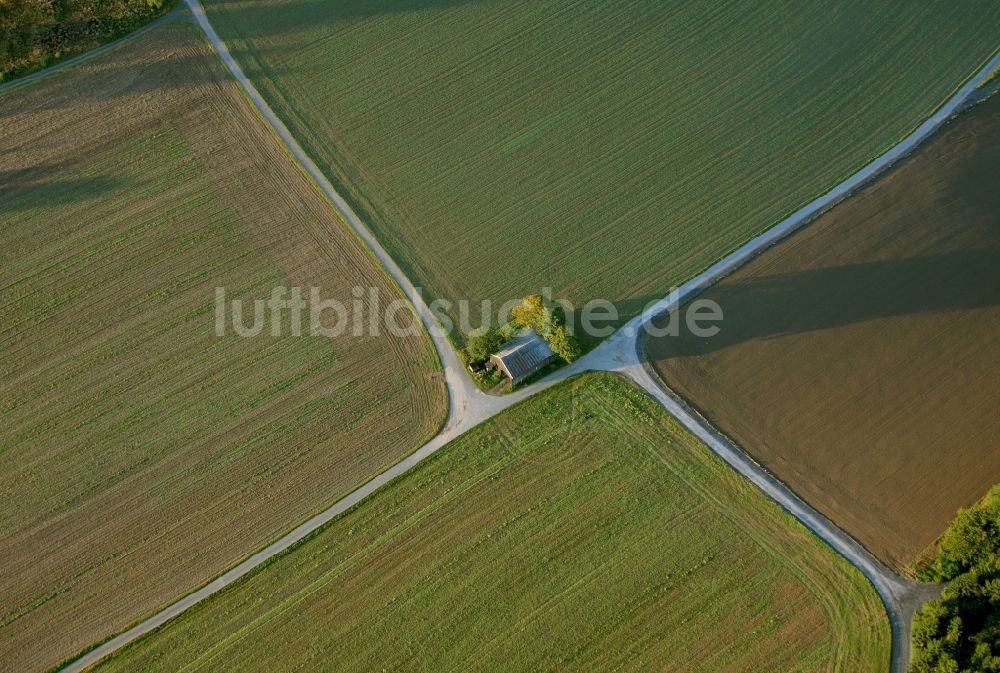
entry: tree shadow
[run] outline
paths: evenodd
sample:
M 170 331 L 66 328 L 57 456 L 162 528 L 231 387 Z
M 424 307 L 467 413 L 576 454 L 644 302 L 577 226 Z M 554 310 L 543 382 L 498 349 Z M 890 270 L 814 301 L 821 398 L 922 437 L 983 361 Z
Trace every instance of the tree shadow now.
M 181 54 L 174 51 L 165 51 L 163 57 L 154 59 L 142 53 L 145 40 L 154 39 L 158 32 L 171 30 L 182 24 L 167 24 L 92 60 L 72 66 L 49 77 L 0 93 L 0 118 L 11 118 L 26 114 L 55 111 L 74 111 L 89 103 L 119 105 L 121 116 L 128 116 L 127 104 L 148 94 L 163 91 L 195 91 L 207 84 L 231 81 L 236 84 L 229 73 L 221 63 L 212 63 L 208 54 Z
M 211 22 L 214 9 L 225 5 L 224 11 L 241 13 L 240 19 L 247 27 L 241 36 L 247 39 L 297 32 L 303 29 L 314 29 L 318 23 L 327 26 L 368 20 L 379 17 L 408 14 L 413 12 L 442 10 L 463 5 L 486 2 L 486 0 L 300 0 L 277 4 L 270 0 L 244 0 L 221 2 L 207 1 L 203 2 Z
M 752 340 L 821 331 L 873 320 L 898 316 L 971 310 L 1000 304 L 999 246 L 982 249 L 936 254 L 900 260 L 854 264 L 744 280 L 722 285 L 701 296 L 720 305 L 724 316 L 718 334 L 710 337 L 695 337 L 684 322 L 685 315 L 682 311 L 678 338 L 665 337 L 658 349 L 671 356 L 699 356 Z M 967 279 L 972 282 L 955 283 L 953 279 Z M 661 328 L 667 322 L 662 319 L 656 322 Z
M 117 46 L 111 51 L 55 74 L 54 78 L 46 78 L 0 94 L 0 119 L 24 112 L 23 105 L 30 90 L 45 87 L 47 95 L 31 102 L 32 111 L 70 109 L 84 101 L 113 99 L 118 94 L 139 95 L 157 90 L 194 88 L 207 83 L 232 80 L 225 67 L 205 68 L 200 55 L 193 57 L 171 52 L 158 61 L 114 57 L 114 53 L 124 49 L 139 49 L 158 32 L 174 29 L 190 29 L 208 46 L 208 40 L 187 13 L 177 12 L 176 18 Z M 279 7 L 269 0 L 244 0 L 230 3 L 226 11 L 240 13 L 241 39 L 251 40 L 282 35 L 284 43 L 280 46 L 257 44 L 253 53 L 227 41 L 227 48 L 252 81 L 264 77 L 279 80 L 290 71 L 274 65 L 283 60 L 280 56 L 294 53 L 312 40 L 292 40 L 286 36 L 314 29 L 319 25 L 330 27 L 377 17 L 426 10 L 436 10 L 485 0 L 371 0 L 348 2 L 324 0 L 299 0 Z M 296 64 L 296 75 L 327 74 L 323 65 L 304 61 Z M 54 87 L 44 85 L 68 76 L 74 78 L 70 86 Z M 151 75 L 151 68 L 162 68 L 165 62 L 170 64 L 168 77 Z M 269 64 L 267 73 L 260 72 L 255 65 L 261 56 Z M 212 21 L 211 2 L 205 2 Z
M 1000 191 L 996 186 L 996 170 L 1000 163 L 1000 99 L 995 99 L 957 118 L 924 147 L 875 182 L 808 226 L 821 228 L 805 247 L 823 252 L 815 259 L 832 258 L 849 251 L 841 238 L 851 227 L 878 235 L 887 242 L 878 254 L 891 255 L 893 245 L 915 241 L 906 257 L 811 268 L 766 276 L 754 275 L 754 268 L 780 254 L 779 247 L 750 262 L 749 268 L 719 282 L 699 295 L 720 305 L 724 314 L 717 336 L 696 338 L 682 325 L 680 337 L 653 339 L 651 345 L 659 357 L 698 356 L 756 339 L 814 332 L 897 316 L 968 311 L 1000 304 Z
M 64 172 L 65 167 L 59 164 L 48 165 L 0 171 L 0 218 L 10 217 L 18 213 L 40 208 L 57 207 L 100 198 L 105 194 L 122 189 L 129 184 L 122 177 L 101 175 L 81 177 L 53 178 L 60 172 Z

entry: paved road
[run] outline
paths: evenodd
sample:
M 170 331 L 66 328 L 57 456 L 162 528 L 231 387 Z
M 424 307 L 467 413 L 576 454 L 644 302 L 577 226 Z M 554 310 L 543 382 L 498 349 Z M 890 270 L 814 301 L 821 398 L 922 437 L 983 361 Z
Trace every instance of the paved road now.
M 219 56 L 269 125 L 411 300 L 431 337 L 444 368 L 449 399 L 449 414 L 443 430 L 420 449 L 216 579 L 65 666 L 61 671 L 74 672 L 83 670 L 192 607 L 285 550 L 396 477 L 402 475 L 460 434 L 519 402 L 564 379 L 581 372 L 598 370 L 620 372 L 648 392 L 668 411 L 726 461 L 851 562 L 870 579 L 885 604 L 893 627 L 893 673 L 904 673 L 908 657 L 909 623 L 913 608 L 938 588 L 920 586 L 893 573 L 861 546 L 693 414 L 656 380 L 643 363 L 642 342 L 643 329 L 653 318 L 677 306 L 847 196 L 917 146 L 952 115 L 979 84 L 1000 64 L 999 52 L 954 94 L 934 115 L 894 147 L 823 196 L 811 202 L 760 236 L 756 237 L 644 311 L 583 358 L 536 383 L 505 396 L 483 394 L 466 375 L 454 349 L 430 309 L 403 272 L 304 151 L 243 72 L 209 22 L 199 0 L 185 1 Z

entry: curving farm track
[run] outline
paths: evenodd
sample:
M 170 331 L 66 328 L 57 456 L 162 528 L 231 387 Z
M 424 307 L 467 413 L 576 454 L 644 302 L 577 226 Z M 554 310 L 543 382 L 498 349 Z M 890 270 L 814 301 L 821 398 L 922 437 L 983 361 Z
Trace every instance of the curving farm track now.
M 761 235 L 757 236 L 654 304 L 581 359 L 538 382 L 502 397 L 485 394 L 463 373 L 463 367 L 444 331 L 415 287 L 294 138 L 247 77 L 210 24 L 199 0 L 185 0 L 195 20 L 250 100 L 299 163 L 364 242 L 412 302 L 431 337 L 444 369 L 449 399 L 449 416 L 441 432 L 411 455 L 204 586 L 67 664 L 60 671 L 81 671 L 214 594 L 299 541 L 394 478 L 401 475 L 459 435 L 505 409 L 574 374 L 597 370 L 619 372 L 642 388 L 725 461 L 851 562 L 871 581 L 885 604 L 893 628 L 892 672 L 904 673 L 909 659 L 909 630 L 913 612 L 923 601 L 939 592 L 940 587 L 915 583 L 894 573 L 853 539 L 783 485 L 681 403 L 647 368 L 643 351 L 644 328 L 654 318 L 679 305 L 858 189 L 912 150 L 951 117 L 1000 64 L 998 52 L 936 112 L 902 141 L 823 195 L 804 206 Z M 169 18 L 164 18 L 124 39 L 130 39 Z

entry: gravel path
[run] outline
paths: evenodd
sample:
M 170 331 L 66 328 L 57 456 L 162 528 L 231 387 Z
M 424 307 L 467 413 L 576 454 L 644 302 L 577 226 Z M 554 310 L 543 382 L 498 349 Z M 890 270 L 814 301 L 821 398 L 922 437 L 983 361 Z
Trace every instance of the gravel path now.
M 893 573 L 853 539 L 803 501 L 695 415 L 673 395 L 647 369 L 642 351 L 643 327 L 655 317 L 680 304 L 849 195 L 912 150 L 957 111 L 964 100 L 1000 63 L 999 52 L 932 116 L 898 144 L 834 188 L 699 274 L 633 319 L 586 356 L 537 383 L 504 396 L 491 396 L 480 391 L 466 374 L 457 354 L 427 305 L 408 278 L 308 156 L 240 68 L 207 19 L 199 0 L 185 0 L 194 18 L 254 106 L 413 303 L 431 338 L 443 365 L 449 397 L 449 416 L 441 432 L 417 451 L 209 583 L 59 669 L 68 672 L 81 671 L 156 628 L 230 584 L 299 541 L 394 478 L 401 475 L 459 435 L 509 407 L 566 378 L 585 371 L 601 370 L 619 372 L 634 381 L 722 458 L 846 558 L 871 580 L 886 606 L 893 629 L 892 672 L 905 672 L 909 653 L 909 626 L 914 608 L 941 588 L 914 583 Z

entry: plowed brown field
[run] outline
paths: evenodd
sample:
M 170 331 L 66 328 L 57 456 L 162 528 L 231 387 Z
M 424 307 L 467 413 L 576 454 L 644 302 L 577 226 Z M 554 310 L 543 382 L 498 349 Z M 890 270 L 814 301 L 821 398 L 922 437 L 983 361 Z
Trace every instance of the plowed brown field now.
M 446 401 L 435 355 L 427 338 L 290 336 L 216 337 L 214 327 L 215 287 L 226 287 L 231 298 L 267 298 L 273 286 L 318 286 L 324 297 L 349 298 L 353 285 L 374 286 L 386 300 L 399 292 L 259 120 L 194 29 L 175 25 L 151 33 L 81 67 L 0 96 L 0 171 L 0 415 L 0 671 L 43 671 L 205 581 L 420 445 L 442 422 Z
M 1000 191 L 1000 99 L 996 97 L 948 125 L 939 135 L 891 173 L 705 293 L 724 307 L 723 331 L 714 338 L 670 337 L 649 342 L 649 354 L 665 381 L 768 468 L 888 563 L 905 568 L 944 530 L 957 508 L 975 502 L 1000 476 Z

